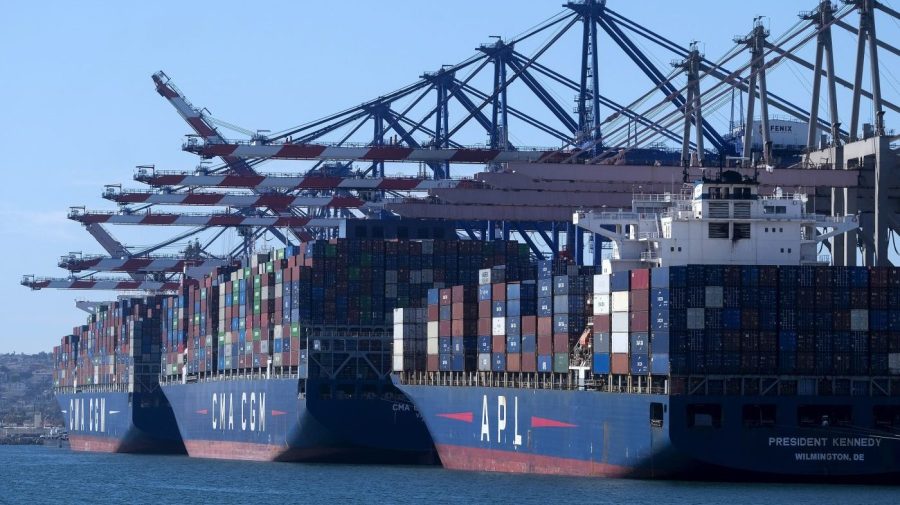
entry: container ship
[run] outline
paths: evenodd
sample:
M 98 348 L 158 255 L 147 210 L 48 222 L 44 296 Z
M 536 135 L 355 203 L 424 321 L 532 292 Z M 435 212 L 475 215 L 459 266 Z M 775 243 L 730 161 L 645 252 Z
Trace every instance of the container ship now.
M 160 359 L 161 297 L 149 297 L 144 299 L 125 299 L 105 305 L 99 305 L 84 325 L 75 327 L 72 333 L 63 337 L 60 344 L 53 349 L 54 368 L 53 373 L 54 391 L 64 418 L 71 449 L 79 451 L 140 453 L 185 453 L 171 408 L 159 387 Z
M 477 281 L 478 270 L 500 263 L 513 279 L 533 271 L 526 246 L 509 241 L 319 239 L 266 254 L 255 254 L 241 267 L 221 267 L 202 279 L 186 281 L 177 295 L 155 297 L 133 303 L 153 304 L 154 318 L 146 320 L 145 342 L 153 347 L 136 352 L 142 361 L 153 365 L 144 379 L 154 387 L 167 418 L 152 422 L 173 432 L 191 457 L 252 460 L 432 463 L 437 461 L 432 441 L 417 411 L 390 380 L 393 308 L 423 305 L 429 287 Z M 110 337 L 90 342 L 100 358 L 89 355 L 97 369 L 70 360 L 72 336 L 58 349 L 57 374 L 69 379 L 74 374 L 89 375 L 130 349 L 107 328 L 105 313 L 115 313 L 124 301 L 102 307 L 94 333 Z M 91 414 L 105 401 L 107 410 L 122 410 L 108 399 L 85 403 L 86 426 L 108 426 Z M 133 409 L 133 419 L 154 418 L 158 414 L 142 405 Z M 110 443 L 122 443 L 123 430 L 107 431 Z M 64 388 L 57 391 L 64 411 L 69 400 Z M 123 379 L 110 376 L 101 380 L 116 387 Z M 108 372 L 127 369 L 109 366 Z
M 395 381 L 423 416 L 444 467 L 459 470 L 614 477 L 744 480 L 896 482 L 900 468 L 900 268 L 832 267 L 817 254 L 823 242 L 857 227 L 855 216 L 836 218 L 807 214 L 804 195 L 759 194 L 755 178 L 728 171 L 685 186 L 681 193 L 634 196 L 632 211 L 575 213 L 575 224 L 610 239 L 612 247 L 599 272 L 550 261 L 540 262 L 535 281 L 510 282 L 483 271 L 478 283 L 430 291 L 425 317 L 399 310 L 395 326 Z M 460 338 L 446 331 L 453 325 L 473 329 Z M 426 354 L 416 354 L 424 337 Z

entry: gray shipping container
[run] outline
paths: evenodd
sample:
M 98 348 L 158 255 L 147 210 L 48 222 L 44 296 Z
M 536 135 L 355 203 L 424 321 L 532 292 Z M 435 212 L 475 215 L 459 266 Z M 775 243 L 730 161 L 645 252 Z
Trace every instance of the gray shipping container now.
M 719 286 L 707 286 L 705 289 L 705 307 L 710 308 L 722 308 L 724 300 L 723 293 L 723 287 Z
M 692 330 L 702 330 L 705 326 L 705 310 L 701 308 L 688 308 L 686 311 L 686 320 L 687 329 Z

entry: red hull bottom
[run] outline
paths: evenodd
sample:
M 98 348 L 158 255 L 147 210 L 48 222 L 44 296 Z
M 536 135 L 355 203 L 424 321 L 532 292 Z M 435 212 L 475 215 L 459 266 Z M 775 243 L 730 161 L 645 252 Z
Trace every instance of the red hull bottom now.
M 117 439 L 106 437 L 100 437 L 81 435 L 70 435 L 69 440 L 71 450 L 82 452 L 95 452 L 114 453 L 123 452 L 123 443 L 121 439 Z
M 186 440 L 184 443 L 189 456 L 197 458 L 252 461 L 292 461 L 315 460 L 334 455 L 339 452 L 325 449 L 299 449 L 282 446 L 241 442 L 230 442 L 203 440 Z
M 625 477 L 634 475 L 634 469 L 621 466 L 563 458 L 530 454 L 518 452 L 485 449 L 448 445 L 436 445 L 442 463 L 445 468 L 456 470 L 501 472 L 508 473 L 525 473 L 593 477 Z

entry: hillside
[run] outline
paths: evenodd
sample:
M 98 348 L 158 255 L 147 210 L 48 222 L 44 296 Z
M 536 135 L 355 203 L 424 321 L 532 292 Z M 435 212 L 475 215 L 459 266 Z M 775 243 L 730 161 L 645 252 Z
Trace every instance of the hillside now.
M 52 356 L 47 352 L 32 355 L 20 354 L 0 354 L 0 424 L 5 426 L 18 425 L 32 425 L 35 413 L 40 412 L 46 424 L 61 425 L 63 421 L 52 391 Z

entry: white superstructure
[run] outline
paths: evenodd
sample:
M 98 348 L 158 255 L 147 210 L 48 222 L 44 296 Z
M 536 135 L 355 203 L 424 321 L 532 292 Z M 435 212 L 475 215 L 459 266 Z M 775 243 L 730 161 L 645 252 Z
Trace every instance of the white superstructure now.
M 696 264 L 753 264 L 778 265 L 817 264 L 819 243 L 858 227 L 858 216 L 833 217 L 814 214 L 806 212 L 807 197 L 803 194 L 788 194 L 778 191 L 772 195 L 759 195 L 757 182 L 734 171 L 727 171 L 714 179 L 705 179 L 684 187 L 683 192 L 657 195 L 635 195 L 631 211 L 605 212 L 588 211 L 575 213 L 573 219 L 577 226 L 610 239 L 613 243 L 611 257 L 603 260 L 603 271 L 608 272 L 639 268 Z

